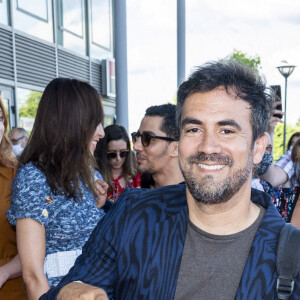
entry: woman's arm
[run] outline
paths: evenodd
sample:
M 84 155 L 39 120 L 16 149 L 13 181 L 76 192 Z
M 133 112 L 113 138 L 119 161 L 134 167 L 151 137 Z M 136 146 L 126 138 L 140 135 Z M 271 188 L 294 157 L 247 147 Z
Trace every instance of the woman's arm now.
M 13 259 L 4 265 L 0 267 L 0 288 L 4 285 L 7 280 L 12 279 L 18 277 L 22 275 L 21 266 L 20 261 L 18 253 Z
M 18 250 L 20 258 L 22 269 L 23 278 L 25 283 L 29 300 L 37 300 L 43 294 L 48 291 L 50 287 L 47 279 L 44 273 L 44 264 L 46 243 L 45 238 L 45 227 L 38 222 L 34 220 L 29 218 L 23 219 L 18 219 L 16 224 L 17 234 L 17 240 Z

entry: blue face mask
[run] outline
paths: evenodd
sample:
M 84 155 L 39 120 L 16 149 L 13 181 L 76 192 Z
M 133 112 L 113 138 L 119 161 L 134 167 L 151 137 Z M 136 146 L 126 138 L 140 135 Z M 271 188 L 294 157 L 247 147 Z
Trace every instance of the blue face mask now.
M 259 164 L 255 165 L 255 170 L 254 177 L 258 177 L 266 173 L 268 169 L 273 162 L 273 157 L 272 153 L 265 152 L 263 156 L 262 160 Z

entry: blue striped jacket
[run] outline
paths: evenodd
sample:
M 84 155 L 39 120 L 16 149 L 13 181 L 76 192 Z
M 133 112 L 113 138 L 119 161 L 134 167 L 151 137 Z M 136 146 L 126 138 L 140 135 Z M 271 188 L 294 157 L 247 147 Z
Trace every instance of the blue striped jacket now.
M 105 289 L 110 299 L 126 300 L 141 299 L 166 300 L 174 298 L 187 227 L 188 219 L 188 212 L 186 200 L 185 184 L 163 187 L 152 190 L 132 189 L 125 190 L 116 204 L 98 224 L 83 249 L 83 253 L 77 260 L 74 266 L 56 288 L 52 288 L 47 294 L 43 295 L 40 299 L 56 299 L 56 295 L 61 287 L 69 282 L 79 280 Z M 284 223 L 267 194 L 252 189 L 252 201 L 263 206 L 267 209 L 263 220 L 255 236 L 244 270 L 236 295 L 236 300 L 263 299 L 267 300 L 276 299 L 275 287 L 277 278 L 276 267 L 276 252 L 279 233 Z M 295 290 L 292 299 L 300 299 L 300 274 L 295 282 Z

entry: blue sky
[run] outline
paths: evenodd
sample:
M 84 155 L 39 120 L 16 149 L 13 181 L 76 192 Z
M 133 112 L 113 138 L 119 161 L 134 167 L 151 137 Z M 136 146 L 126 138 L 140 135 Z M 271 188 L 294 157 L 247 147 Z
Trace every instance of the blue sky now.
M 186 77 L 193 67 L 211 60 L 217 60 L 226 56 L 236 49 L 246 53 L 250 56 L 261 56 L 261 73 L 265 75 L 269 85 L 282 85 L 282 94 L 284 98 L 284 78 L 276 68 L 282 60 L 286 60 L 291 64 L 298 66 L 288 80 L 287 99 L 287 123 L 294 125 L 300 117 L 300 1 L 290 0 L 201 0 L 186 0 Z M 129 112 L 129 131 L 137 130 L 146 108 L 150 106 L 173 101 L 177 90 L 176 65 L 176 0 L 127 0 L 127 32 L 128 54 Z

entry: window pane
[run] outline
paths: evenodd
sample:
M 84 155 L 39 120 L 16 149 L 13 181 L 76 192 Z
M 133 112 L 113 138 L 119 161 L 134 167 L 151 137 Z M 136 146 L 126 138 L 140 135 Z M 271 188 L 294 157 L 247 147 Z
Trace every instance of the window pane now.
M 51 0 L 14 0 L 14 27 L 17 29 L 32 35 L 50 42 L 53 42 L 53 28 L 52 11 Z
M 22 11 L 39 19 L 41 19 L 47 22 L 48 20 L 48 15 L 47 0 L 17 0 L 17 10 Z
M 7 0 L 0 0 L 0 23 L 7 25 L 8 25 L 8 17 L 7 4 Z
M 104 120 L 103 125 L 104 128 L 110 125 L 114 124 L 114 115 L 109 115 L 105 114 L 104 116 Z
M 15 124 L 15 116 L 12 107 L 14 106 L 13 95 L 13 90 L 11 87 L 5 86 L 1 86 L 0 84 L 0 95 L 4 104 L 5 109 L 8 117 L 8 125 L 9 123 L 8 129 L 12 128 Z
M 113 57 L 112 32 L 112 0 L 91 0 L 90 3 L 90 39 L 91 40 L 90 47 L 90 57 L 101 60 L 105 57 Z
M 41 92 L 26 89 L 18 88 L 17 91 L 17 96 L 18 94 L 17 101 L 18 113 L 19 123 L 19 127 L 23 128 L 29 132 L 31 132 L 35 118 L 37 110 L 42 94 Z
M 91 0 L 91 19 L 92 27 L 91 25 L 92 37 L 92 43 L 105 48 L 110 49 L 111 47 L 111 32 L 110 27 L 111 15 L 111 11 L 110 0 Z
M 85 28 L 85 24 L 83 16 L 85 15 L 84 5 L 82 0 L 59 0 L 59 21 L 58 28 L 57 32 L 58 44 L 66 48 L 83 55 L 86 55 L 86 45 Z
M 61 5 L 61 29 L 69 31 L 69 32 L 79 36 L 79 37 L 83 37 L 83 5 L 82 0 L 62 0 L 60 1 Z

